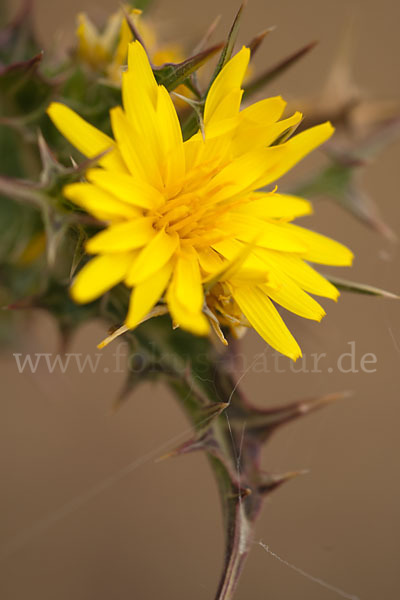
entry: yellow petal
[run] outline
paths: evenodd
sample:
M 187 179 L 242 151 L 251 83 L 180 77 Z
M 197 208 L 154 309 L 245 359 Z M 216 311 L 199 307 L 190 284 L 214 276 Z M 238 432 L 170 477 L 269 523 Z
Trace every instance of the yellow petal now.
M 107 255 L 95 257 L 84 266 L 75 278 L 71 287 L 71 296 L 76 302 L 83 303 L 91 302 L 122 281 L 125 277 L 132 260 L 132 253 L 123 253 L 116 255 Z
M 156 107 L 157 97 L 157 86 L 149 60 L 143 47 L 137 40 L 129 44 L 128 53 L 128 70 L 133 73 L 137 87 L 142 90 L 144 94 L 148 95 L 153 103 L 154 107 Z
M 207 335 L 210 329 L 208 320 L 202 312 L 192 313 L 189 312 L 186 307 L 182 306 L 176 299 L 171 292 L 171 286 L 170 284 L 166 297 L 168 304 L 169 311 L 175 324 L 180 327 L 196 335 L 203 336 Z
M 122 202 L 109 193 L 89 183 L 75 183 L 67 185 L 63 189 L 63 195 L 70 200 L 91 214 L 98 219 L 112 222 L 135 218 L 141 215 L 141 211 L 132 205 L 126 204 Z
M 158 124 L 158 142 L 160 146 L 164 184 L 168 194 L 172 196 L 177 194 L 181 189 L 185 172 L 185 159 L 181 127 L 177 115 L 174 105 L 166 88 L 159 85 L 158 92 L 157 114 Z
M 241 123 L 237 129 L 233 143 L 234 154 L 238 155 L 260 146 L 268 146 L 274 142 L 285 132 L 299 124 L 302 118 L 302 114 L 297 112 L 292 116 L 276 123 L 262 122 L 264 121 L 254 122 L 245 121 Z
M 216 174 L 205 188 L 205 194 L 213 194 L 215 202 L 220 202 L 249 190 L 255 189 L 257 181 L 267 168 L 269 155 L 271 150 L 270 148 L 264 148 L 249 152 L 236 158 Z
M 260 287 L 273 301 L 279 304 L 288 310 L 304 318 L 319 321 L 326 315 L 325 311 L 318 302 L 301 289 L 297 284 L 282 272 L 271 270 L 279 284 L 272 289 L 266 285 Z
M 268 296 L 257 287 L 244 286 L 242 287 L 234 287 L 232 291 L 235 300 L 253 328 L 259 333 L 268 344 L 283 354 L 294 360 L 302 356 L 300 348 Z
M 202 286 L 199 266 L 196 254 L 194 252 L 189 254 L 185 252 L 178 257 L 172 280 L 167 293 L 167 300 L 169 309 L 174 321 L 181 327 L 186 329 L 198 335 L 206 335 L 209 330 L 209 325 L 207 319 L 201 311 L 204 301 L 204 294 Z
M 198 253 L 199 262 L 202 269 L 207 273 L 211 273 L 218 272 L 222 269 L 223 265 L 223 261 L 221 257 L 211 248 L 206 248 Z
M 280 219 L 278 218 L 291 219 L 313 213 L 312 204 L 304 199 L 290 195 L 274 193 L 264 193 L 260 192 L 251 194 L 250 201 L 242 205 L 235 209 L 235 214 L 242 214 L 247 215 L 261 219 Z
M 95 184 L 104 190 L 112 194 L 122 201 L 142 208 L 151 210 L 156 209 L 163 205 L 165 201 L 163 195 L 155 188 L 145 182 L 135 178 L 130 175 L 113 173 L 102 169 L 91 169 L 86 172 L 86 179 Z
M 48 115 L 65 138 L 85 156 L 89 158 L 93 158 L 102 153 L 108 151 L 98 162 L 106 168 L 119 172 L 127 172 L 127 168 L 113 139 L 88 123 L 68 107 L 60 103 L 54 102 L 50 104 L 47 110 Z
M 239 117 L 240 121 L 243 126 L 247 124 L 258 125 L 271 124 L 276 122 L 281 117 L 286 106 L 286 102 L 279 96 L 261 100 L 247 107 L 241 111 Z
M 316 295 L 336 300 L 340 294 L 338 290 L 326 279 L 302 259 L 294 255 L 275 252 L 268 250 L 268 260 L 271 261 L 273 260 L 277 269 L 284 272 L 292 279 L 303 289 L 308 292 Z
M 147 165 L 153 164 L 152 169 L 159 169 L 159 165 L 161 161 L 161 151 L 159 141 L 159 125 L 156 112 L 157 107 L 154 103 L 152 96 L 148 94 L 145 87 L 140 87 L 135 72 L 129 70 L 123 73 L 122 80 L 122 94 L 126 117 L 129 122 L 131 131 L 138 149 L 138 153 L 141 158 L 145 152 Z M 158 94 L 158 85 L 157 87 L 157 96 Z
M 292 116 L 282 120 L 269 126 L 265 132 L 264 143 L 268 146 L 276 142 L 281 136 L 286 135 L 294 131 L 301 121 L 303 117 L 302 113 L 296 111 Z
M 301 253 L 305 252 L 307 247 L 289 230 L 285 229 L 283 223 L 270 221 L 263 221 L 243 214 L 237 215 L 231 213 L 226 218 L 226 227 L 230 227 L 234 232 L 234 236 L 238 239 L 248 243 L 254 243 L 259 246 L 287 252 Z
M 268 271 L 264 263 L 253 251 L 255 247 L 254 243 L 244 244 L 234 239 L 227 239 L 213 245 L 213 248 L 225 258 L 229 260 L 224 262 L 218 272 L 207 278 L 206 281 L 213 281 L 217 276 L 218 280 L 249 279 L 260 280 L 264 282 L 268 279 Z
M 140 253 L 137 259 L 133 264 L 127 278 L 127 285 L 132 286 L 137 285 L 147 279 L 155 273 L 168 262 L 178 246 L 179 238 L 176 233 L 168 234 L 162 228 Z
M 131 294 L 128 314 L 126 320 L 127 327 L 131 329 L 137 326 L 159 300 L 166 288 L 172 272 L 172 263 L 168 262 L 152 276 L 135 287 Z
M 104 253 L 113 253 L 136 249 L 142 247 L 149 242 L 155 235 L 155 231 L 153 227 L 153 219 L 148 217 L 142 217 L 129 222 L 112 225 L 88 240 L 86 244 L 86 251 L 91 254 Z
M 289 233 L 296 240 L 304 246 L 305 250 L 301 257 L 307 260 L 316 263 L 338 266 L 351 266 L 354 255 L 347 247 L 340 243 L 325 236 L 307 229 L 291 224 L 281 224 L 282 230 Z
M 181 304 L 188 307 L 189 312 L 196 312 L 200 311 L 204 302 L 204 298 L 199 265 L 196 253 L 182 252 L 179 256 L 175 267 L 173 280 L 175 297 Z
M 92 64 L 94 58 L 93 54 L 99 39 L 98 31 L 85 13 L 80 13 L 77 17 L 78 26 L 76 32 L 78 40 L 78 55 L 84 60 Z
M 226 96 L 233 90 L 241 88 L 244 76 L 247 69 L 250 57 L 250 49 L 243 47 L 224 67 L 214 81 L 207 95 L 204 114 L 204 121 L 206 125 L 210 122 L 217 109 Z M 233 113 L 229 116 L 235 116 L 237 112 L 236 104 L 232 104 L 232 109 Z
M 271 154 L 271 165 L 257 183 L 256 187 L 261 188 L 277 180 L 292 168 L 307 155 L 331 137 L 335 129 L 327 122 L 308 129 L 290 139 L 286 142 L 270 148 Z M 275 153 L 275 159 L 272 158 Z
M 239 112 L 243 94 L 243 90 L 238 87 L 231 90 L 221 101 L 215 108 L 211 120 L 205 120 L 206 138 L 214 137 L 218 130 L 215 129 L 215 124 L 218 128 L 220 121 L 226 121 L 228 125 L 223 125 L 223 127 L 227 127 L 228 130 L 231 129 L 229 119 L 231 119 L 233 115 L 237 115 Z
M 101 36 L 101 42 L 102 46 L 108 50 L 110 54 L 113 50 L 118 39 L 119 33 L 120 33 L 121 23 L 123 19 L 120 11 L 118 11 L 111 15 L 107 20 L 106 26 Z
M 163 190 L 163 184 L 158 164 L 155 155 L 145 145 L 142 137 L 138 136 L 137 132 L 120 107 L 116 107 L 110 110 L 111 121 L 114 135 L 118 143 L 118 146 L 131 174 L 159 190 Z

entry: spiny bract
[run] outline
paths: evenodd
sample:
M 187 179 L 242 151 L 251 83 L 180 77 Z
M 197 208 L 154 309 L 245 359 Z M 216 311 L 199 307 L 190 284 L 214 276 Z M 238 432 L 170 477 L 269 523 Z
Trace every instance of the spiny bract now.
M 205 104 L 203 129 L 184 143 L 176 110 L 167 90 L 156 83 L 147 55 L 138 41 L 129 45 L 128 68 L 122 79 L 123 108 L 117 107 L 110 111 L 114 140 L 96 129 L 63 104 L 53 103 L 47 111 L 58 129 L 85 156 L 94 157 L 108 150 L 86 174 L 86 181 L 64 187 L 64 196 L 108 225 L 86 243 L 87 253 L 97 255 L 80 270 L 72 285 L 72 296 L 78 303 L 90 302 L 122 281 L 132 290 L 126 326 L 134 329 L 157 303 L 165 302 L 175 324 L 199 335 L 208 334 L 210 322 L 220 334 L 219 323 L 238 331 L 243 325 L 251 326 L 275 349 L 294 359 L 301 355 L 300 349 L 275 307 L 276 303 L 305 318 L 320 320 L 325 311 L 308 293 L 335 299 L 339 292 L 307 263 L 351 265 L 352 253 L 343 245 L 292 223 L 292 219 L 312 212 L 307 200 L 278 193 L 271 187 L 270 191 L 258 191 L 274 183 L 301 159 L 331 136 L 333 129 L 329 122 L 309 129 L 282 143 L 275 142 L 300 122 L 301 113 L 279 121 L 286 105 L 280 97 L 268 98 L 241 110 L 242 83 L 250 57 L 250 50 L 244 47 L 226 64 L 211 86 Z

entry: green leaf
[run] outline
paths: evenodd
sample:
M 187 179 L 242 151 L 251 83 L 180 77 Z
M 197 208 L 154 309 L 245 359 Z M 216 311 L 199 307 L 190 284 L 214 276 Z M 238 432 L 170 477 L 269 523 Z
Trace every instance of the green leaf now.
M 3 123 L 7 123 L 7 118 L 19 118 L 23 124 L 30 120 L 37 118 L 40 111 L 44 113 L 46 107 L 50 99 L 55 92 L 57 86 L 55 82 L 48 80 L 40 73 L 38 68 L 44 55 L 40 53 L 26 61 L 18 62 L 0 67 L 0 84 L 2 91 L 0 99 L 0 105 Z
M 360 169 L 364 163 L 350 157 L 343 157 L 340 161 L 335 158 L 335 162 L 296 188 L 295 193 L 306 198 L 325 196 L 337 203 L 359 220 L 391 241 L 396 241 L 396 235 L 382 219 L 375 203 L 363 190 L 359 181 Z
M 209 89 L 216 78 L 222 69 L 225 65 L 231 58 L 236 41 L 240 25 L 242 15 L 245 4 L 243 3 L 240 7 L 237 13 L 228 36 L 227 40 L 224 46 L 219 60 L 213 75 L 210 82 Z
M 338 278 L 327 275 L 323 276 L 330 281 L 335 287 L 342 291 L 349 292 L 359 293 L 360 294 L 376 296 L 393 299 L 400 299 L 400 296 L 393 293 L 370 285 L 353 282 Z
M 188 79 L 190 75 L 200 68 L 204 64 L 222 48 L 223 44 L 217 44 L 191 57 L 180 63 L 167 63 L 159 67 L 154 67 L 153 71 L 158 84 L 163 85 L 170 91 L 173 90 Z

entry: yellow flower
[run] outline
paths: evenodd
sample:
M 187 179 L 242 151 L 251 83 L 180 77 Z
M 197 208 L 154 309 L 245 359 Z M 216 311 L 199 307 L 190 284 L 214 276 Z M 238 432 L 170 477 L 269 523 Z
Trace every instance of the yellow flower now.
M 103 31 L 99 32 L 98 30 L 85 13 L 78 14 L 78 25 L 77 30 L 78 44 L 77 53 L 79 58 L 95 70 L 105 70 L 113 60 L 120 33 L 123 18 L 120 10 L 109 18 Z
M 279 97 L 268 98 L 241 110 L 242 82 L 251 53 L 245 47 L 229 61 L 212 84 L 205 103 L 203 130 L 184 143 L 176 111 L 167 90 L 156 83 L 145 51 L 137 41 L 129 45 L 128 70 L 123 73 L 122 88 L 124 108 L 116 107 L 110 113 L 114 139 L 97 130 L 64 105 L 54 102 L 48 109 L 50 117 L 64 136 L 87 157 L 94 157 L 107 150 L 98 167 L 87 170 L 86 182 L 71 184 L 63 188 L 66 197 L 99 219 L 107 222 L 107 227 L 87 242 L 87 253 L 97 255 L 83 267 L 73 282 L 71 292 L 76 302 L 89 303 L 122 281 L 132 290 L 126 326 L 134 329 L 159 302 L 167 307 L 175 324 L 196 334 L 205 335 L 216 320 L 234 327 L 251 326 L 274 348 L 294 359 L 302 355 L 300 349 L 275 307 L 276 303 L 300 316 L 319 321 L 325 313 L 322 307 L 308 293 L 335 299 L 339 292 L 307 263 L 350 265 L 353 254 L 342 244 L 291 223 L 293 219 L 311 212 L 311 205 L 305 200 L 273 191 L 257 191 L 274 183 L 301 159 L 331 136 L 333 129 L 329 122 L 312 128 L 280 144 L 270 145 L 302 119 L 300 113 L 279 121 L 286 103 Z
M 120 84 L 122 71 L 127 62 L 128 46 L 133 40 L 132 32 L 122 10 L 118 10 L 110 16 L 103 31 L 100 32 L 85 13 L 79 13 L 77 32 L 78 44 L 77 53 L 79 58 L 93 69 L 104 73 L 109 80 L 116 84 Z M 185 59 L 182 47 L 178 44 L 161 44 L 157 38 L 156 29 L 148 20 L 143 19 L 141 10 L 135 9 L 129 10 L 127 6 L 125 11 L 135 26 L 146 47 L 152 62 L 156 66 L 160 66 L 166 63 L 176 63 L 181 62 Z M 183 95 L 188 95 L 188 89 L 182 85 L 176 91 Z

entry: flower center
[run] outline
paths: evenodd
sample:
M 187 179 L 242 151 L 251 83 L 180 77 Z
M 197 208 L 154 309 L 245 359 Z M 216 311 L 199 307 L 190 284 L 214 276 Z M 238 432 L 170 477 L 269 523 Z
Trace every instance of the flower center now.
M 203 164 L 189 172 L 179 193 L 172 197 L 167 199 L 165 204 L 155 214 L 154 227 L 178 234 L 183 245 L 187 244 L 198 248 L 209 246 L 230 236 L 231 232 L 227 233 L 221 220 L 233 208 L 246 201 L 244 197 L 231 198 L 222 202 L 218 201 L 218 194 L 224 186 L 220 185 L 212 186 L 213 178 L 222 169 L 222 165 Z

